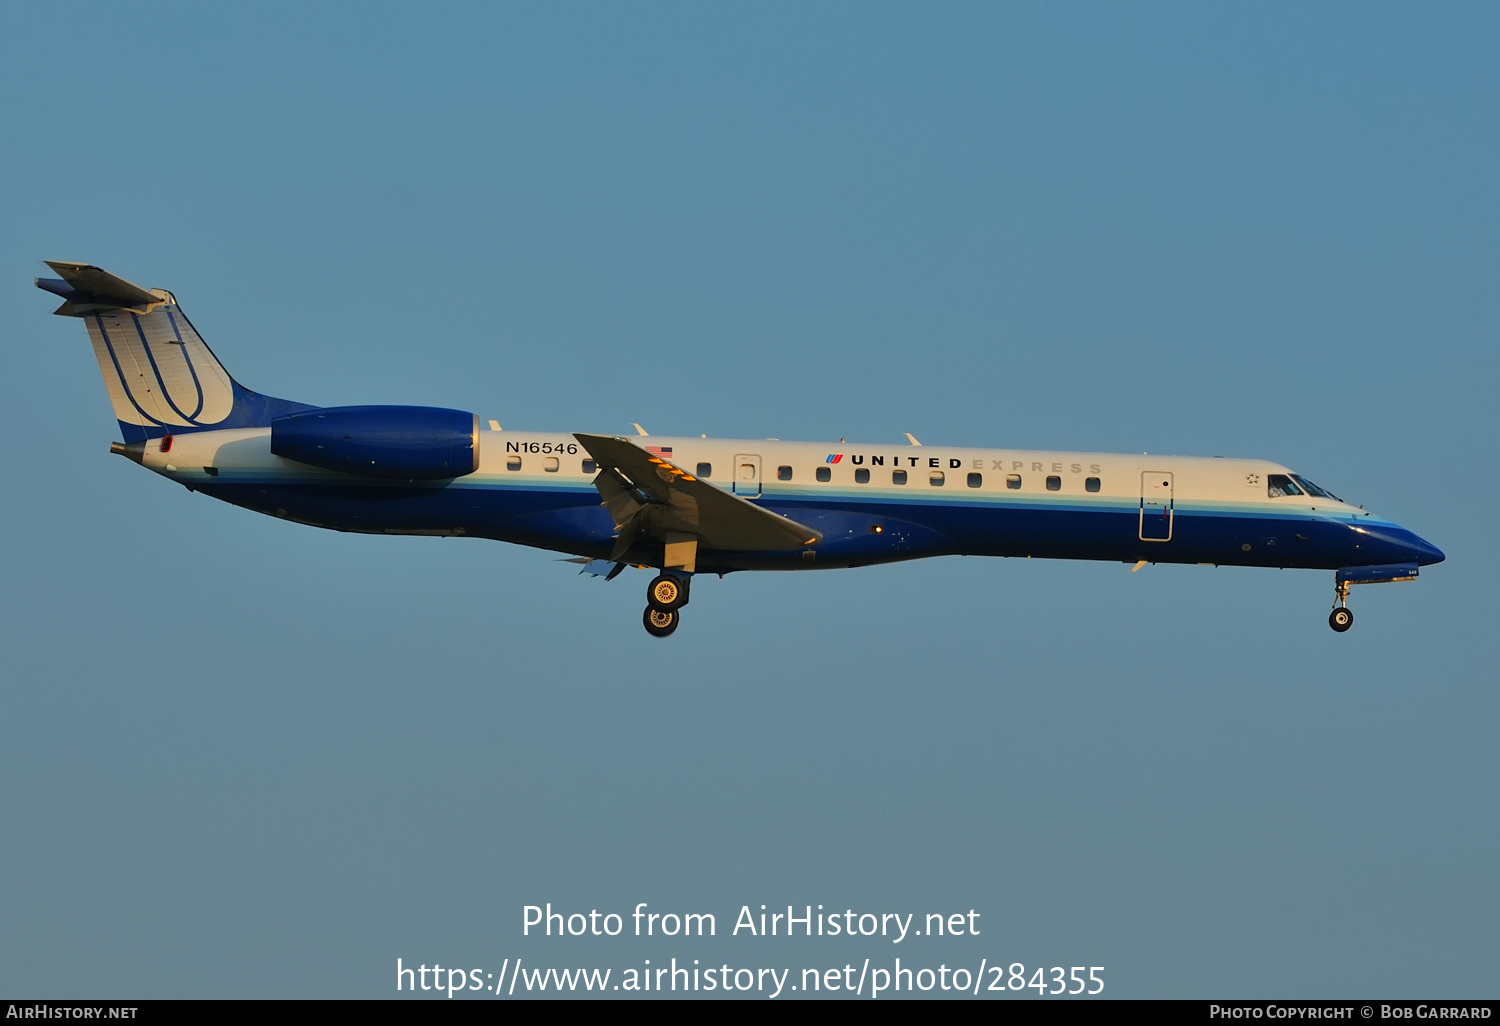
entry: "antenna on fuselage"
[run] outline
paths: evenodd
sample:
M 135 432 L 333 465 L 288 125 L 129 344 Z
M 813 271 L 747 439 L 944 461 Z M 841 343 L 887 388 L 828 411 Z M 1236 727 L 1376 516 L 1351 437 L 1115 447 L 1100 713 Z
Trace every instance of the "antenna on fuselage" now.
M 904 433 L 906 438 L 912 446 L 917 446 L 919 447 L 923 444 L 912 434 L 908 432 Z
M 639 423 L 633 423 L 632 425 L 635 429 L 638 435 L 645 437 L 650 435 Z

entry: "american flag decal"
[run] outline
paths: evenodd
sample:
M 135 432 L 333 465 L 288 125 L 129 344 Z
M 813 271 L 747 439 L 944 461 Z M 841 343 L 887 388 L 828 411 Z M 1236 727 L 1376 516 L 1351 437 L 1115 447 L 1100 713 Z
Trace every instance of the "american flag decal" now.
M 673 457 L 673 447 L 669 446 L 655 446 L 649 445 L 645 447 L 645 451 L 665 459 Z

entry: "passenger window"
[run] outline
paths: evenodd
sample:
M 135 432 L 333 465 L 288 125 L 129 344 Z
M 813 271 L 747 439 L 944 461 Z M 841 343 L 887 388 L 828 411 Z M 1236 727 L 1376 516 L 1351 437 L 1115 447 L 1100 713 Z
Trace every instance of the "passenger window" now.
M 978 488 L 982 486 L 982 474 L 976 472 L 972 472 L 967 475 L 967 485 L 971 488 Z
M 1267 477 L 1268 497 L 1274 498 L 1301 495 L 1303 491 L 1286 475 L 1272 474 Z
M 906 485 L 908 478 L 907 471 L 903 470 L 894 470 L 892 476 L 892 481 L 894 485 Z
M 945 475 L 943 471 L 930 471 L 929 476 L 929 483 L 931 486 L 940 487 L 944 485 L 945 481 Z
M 825 466 L 817 468 L 815 473 L 816 481 L 828 483 L 831 479 L 831 468 Z
M 1052 475 L 1046 478 L 1046 489 L 1050 491 L 1061 491 L 1061 480 L 1060 476 Z
M 560 467 L 560 462 L 558 457 L 552 456 L 544 458 L 544 471 L 550 473 L 555 473 L 559 471 Z
M 778 480 L 783 481 L 788 481 L 792 480 L 792 467 L 784 465 L 779 467 L 778 468 Z
M 855 470 L 855 481 L 859 484 L 867 484 L 870 479 L 870 472 L 868 468 L 860 468 Z
M 1022 479 L 1020 475 L 1012 473 L 1006 476 L 1006 487 L 1011 490 L 1019 490 L 1022 486 Z
M 589 459 L 582 460 L 582 472 L 587 475 L 592 475 L 597 473 L 597 465 L 596 461 Z
M 1101 482 L 1099 477 L 1088 477 L 1085 482 L 1086 491 L 1092 493 L 1098 493 L 1101 489 Z
M 509 456 L 506 465 L 508 471 L 520 471 L 522 464 L 521 457 L 517 456 Z
M 703 462 L 697 463 L 696 473 L 697 477 L 704 479 L 712 477 L 712 467 L 711 463 Z

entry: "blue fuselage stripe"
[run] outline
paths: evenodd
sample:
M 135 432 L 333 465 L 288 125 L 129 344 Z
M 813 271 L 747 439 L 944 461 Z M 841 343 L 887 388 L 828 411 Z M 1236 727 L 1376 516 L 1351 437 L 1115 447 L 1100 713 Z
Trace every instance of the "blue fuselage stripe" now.
M 946 499 L 839 494 L 789 496 L 769 493 L 758 504 L 821 531 L 823 540 L 811 548 L 813 566 L 861 565 L 944 554 L 956 554 L 1322 568 L 1416 560 L 1420 539 L 1397 525 L 1373 518 L 1323 516 L 1303 510 L 1259 510 L 1176 503 L 1170 541 L 1142 540 L 1139 502 L 1122 496 L 1093 501 L 954 497 Z M 383 483 L 337 484 L 292 483 L 278 478 L 238 479 L 230 471 L 195 486 L 207 493 L 242 506 L 333 529 L 381 533 L 450 533 L 508 541 L 592 557 L 607 556 L 613 544 L 614 526 L 593 486 L 532 483 L 453 482 L 422 486 Z M 777 553 L 700 552 L 700 569 L 713 571 L 810 565 L 804 549 Z

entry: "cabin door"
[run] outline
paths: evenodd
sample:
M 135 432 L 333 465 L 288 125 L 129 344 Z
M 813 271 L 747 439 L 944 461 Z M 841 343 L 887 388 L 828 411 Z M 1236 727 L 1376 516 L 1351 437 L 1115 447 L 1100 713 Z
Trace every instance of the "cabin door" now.
M 1174 512 L 1174 474 L 1164 471 L 1147 471 L 1142 473 L 1139 527 L 1139 538 L 1144 541 L 1164 542 L 1172 539 Z
M 747 498 L 755 498 L 761 495 L 762 486 L 761 459 L 759 455 L 741 454 L 735 456 L 732 489 L 734 494 Z

